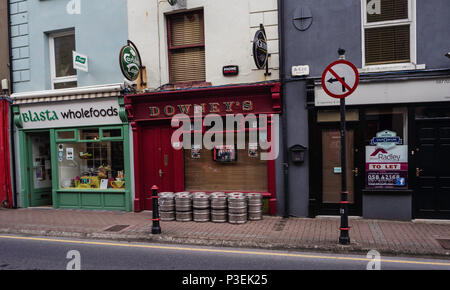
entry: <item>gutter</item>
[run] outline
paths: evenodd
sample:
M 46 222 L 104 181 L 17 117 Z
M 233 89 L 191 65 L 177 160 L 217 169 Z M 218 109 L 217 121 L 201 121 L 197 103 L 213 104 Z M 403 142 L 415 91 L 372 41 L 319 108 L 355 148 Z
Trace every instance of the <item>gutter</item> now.
M 10 128 L 9 132 L 10 146 L 10 156 L 11 178 L 11 187 L 13 198 L 13 208 L 16 209 L 18 208 L 18 204 L 16 191 L 17 187 L 16 171 L 15 154 L 15 147 L 14 130 L 15 126 L 13 120 L 12 100 L 11 102 L 9 113 Z M 9 84 L 10 88 L 10 94 L 14 93 L 13 92 L 13 82 L 12 59 L 12 53 L 11 30 L 11 13 L 10 15 L 11 0 L 7 0 L 8 37 L 9 55 L 9 64 L 10 80 Z
M 283 218 L 289 218 L 290 211 L 289 204 L 290 199 L 289 182 L 289 158 L 287 133 L 287 111 L 286 100 L 284 96 L 284 93 L 286 81 L 285 71 L 284 42 L 285 37 L 284 32 L 284 0 L 277 0 L 279 14 L 278 12 L 279 38 L 279 47 L 280 55 L 279 53 L 280 71 L 280 81 L 282 100 L 282 115 L 283 113 L 282 120 L 283 160 L 283 174 L 284 180 L 283 184 L 284 188 L 284 211 Z

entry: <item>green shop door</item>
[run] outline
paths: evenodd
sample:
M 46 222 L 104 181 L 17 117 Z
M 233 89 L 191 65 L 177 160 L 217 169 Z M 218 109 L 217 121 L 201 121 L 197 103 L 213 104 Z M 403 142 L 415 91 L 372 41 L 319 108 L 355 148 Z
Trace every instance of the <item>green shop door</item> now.
M 28 180 L 28 199 L 31 207 L 52 205 L 52 181 L 50 145 L 50 136 L 49 132 L 40 132 L 38 133 L 31 133 L 27 134 L 27 140 L 26 144 L 27 148 L 26 152 Z

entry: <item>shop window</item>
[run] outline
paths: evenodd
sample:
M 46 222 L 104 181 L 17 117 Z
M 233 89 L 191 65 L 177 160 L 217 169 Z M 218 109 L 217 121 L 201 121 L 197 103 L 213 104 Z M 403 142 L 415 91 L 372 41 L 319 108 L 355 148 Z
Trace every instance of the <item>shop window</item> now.
M 380 0 L 376 1 L 370 0 L 365 0 L 363 3 L 363 31 L 364 65 L 374 65 L 404 63 L 415 63 L 415 21 L 414 14 L 415 0 Z
M 65 189 L 117 189 L 124 188 L 125 184 L 124 177 L 124 161 L 123 142 L 83 142 L 81 143 L 62 143 L 58 144 L 59 161 L 58 164 L 60 188 Z
M 365 118 L 366 120 L 366 125 L 364 129 L 366 173 L 366 189 L 382 189 L 386 188 L 395 189 L 408 189 L 408 154 L 407 119 L 407 108 L 394 108 L 392 109 L 375 109 L 367 110 Z
M 420 107 L 416 108 L 415 116 L 416 120 L 431 119 L 450 119 L 450 111 L 448 107 L 442 106 L 444 107 Z
M 172 14 L 167 16 L 168 45 L 169 65 L 169 75 L 171 83 L 198 81 L 205 81 L 206 77 L 205 64 L 204 24 L 203 17 L 203 10 L 198 10 L 185 13 Z
M 82 140 L 93 140 L 95 141 L 100 139 L 99 130 L 100 129 L 97 128 L 93 129 L 80 129 L 79 132 L 79 139 Z
M 77 73 L 73 66 L 73 58 L 72 54 L 75 50 L 75 34 L 73 30 L 64 32 L 56 33 L 49 35 L 50 66 L 51 74 L 51 83 L 53 89 L 59 89 L 77 87 Z
M 365 141 L 365 145 L 370 145 L 373 138 L 380 132 L 388 130 L 394 133 L 401 138 L 403 143 L 407 146 L 407 124 L 407 112 L 406 108 L 396 108 L 394 109 L 375 109 L 367 110 L 366 115 L 366 126 L 364 131 Z
M 319 110 L 317 116 L 317 120 L 319 123 L 326 122 L 340 122 L 341 116 L 339 111 L 335 110 Z M 359 121 L 359 110 L 346 109 L 346 121 Z
M 56 132 L 56 136 L 57 140 L 74 140 L 76 139 L 75 130 L 60 130 Z
M 64 189 L 91 189 L 112 190 L 125 188 L 124 169 L 124 148 L 121 128 L 89 128 L 75 130 L 69 129 L 57 130 L 56 133 L 58 142 L 57 146 L 59 181 L 59 188 Z M 74 136 L 75 140 L 65 141 L 64 138 L 69 138 Z
M 118 138 L 122 138 L 122 129 L 120 128 L 116 128 L 114 129 L 103 129 L 101 130 L 102 134 L 102 138 L 108 138 L 113 139 Z

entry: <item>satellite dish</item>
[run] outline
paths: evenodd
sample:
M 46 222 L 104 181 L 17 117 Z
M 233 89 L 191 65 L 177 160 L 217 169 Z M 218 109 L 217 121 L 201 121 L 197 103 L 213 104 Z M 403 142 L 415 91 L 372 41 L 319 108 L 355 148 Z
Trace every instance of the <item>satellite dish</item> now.
M 168 0 L 169 4 L 172 6 L 176 5 L 177 4 L 177 0 Z

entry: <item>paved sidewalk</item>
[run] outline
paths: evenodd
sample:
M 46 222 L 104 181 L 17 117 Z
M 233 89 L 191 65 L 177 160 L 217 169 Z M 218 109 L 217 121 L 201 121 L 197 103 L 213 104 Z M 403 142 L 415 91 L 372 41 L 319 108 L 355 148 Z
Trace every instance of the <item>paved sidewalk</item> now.
M 151 235 L 151 212 L 133 213 L 102 211 L 72 210 L 33 208 L 35 209 L 0 209 L 0 234 L 19 234 L 63 237 L 104 239 L 136 241 L 177 243 L 216 246 L 248 247 L 280 249 L 332 251 L 342 253 L 355 252 L 366 252 L 372 249 L 378 250 L 381 254 L 400 255 L 414 255 L 437 256 L 450 258 L 450 250 L 442 247 L 438 239 L 450 239 L 450 222 L 430 222 L 426 221 L 408 222 L 357 219 L 350 218 L 350 230 L 351 246 L 338 246 L 339 228 L 340 219 L 331 217 L 321 217 L 313 219 L 303 218 L 294 218 L 284 219 L 280 217 L 265 216 L 262 221 L 251 221 L 241 225 L 213 223 L 179 222 L 161 222 L 162 235 Z M 127 226 L 118 232 L 107 231 L 111 226 L 121 225 Z

